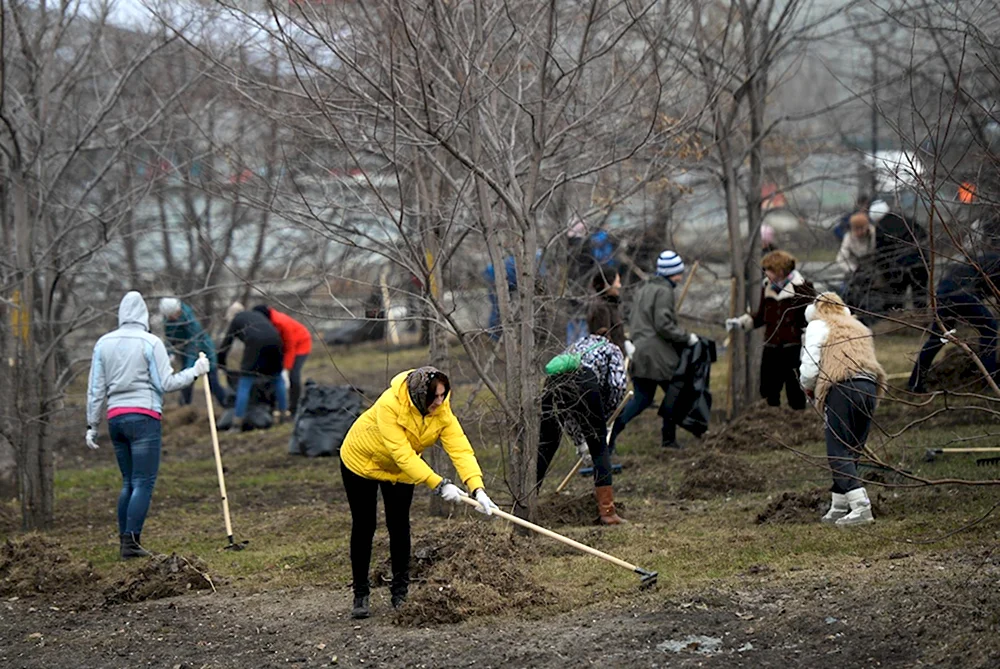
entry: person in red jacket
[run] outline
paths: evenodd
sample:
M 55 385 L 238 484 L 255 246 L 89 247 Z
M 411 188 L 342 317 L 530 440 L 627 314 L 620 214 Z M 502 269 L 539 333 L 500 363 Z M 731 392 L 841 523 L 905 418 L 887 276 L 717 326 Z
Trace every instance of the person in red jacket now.
M 789 406 L 796 411 L 806 407 L 806 397 L 798 382 L 802 333 L 806 327 L 805 310 L 816 296 L 815 288 L 796 269 L 796 259 L 788 253 L 778 250 L 766 254 L 762 259 L 762 268 L 766 274 L 761 290 L 759 307 L 754 314 L 746 313 L 736 318 L 726 319 L 726 331 L 739 330 L 747 331 L 760 327 L 765 327 L 764 346 L 760 378 L 760 392 L 770 406 L 779 406 L 781 391 L 784 386 Z
M 306 359 L 311 351 L 312 340 L 311 335 L 307 327 L 298 321 L 262 303 L 253 309 L 265 315 L 279 332 L 284 348 L 282 373 L 286 387 L 290 388 L 289 395 L 289 411 L 294 416 L 297 412 L 298 403 L 301 393 L 301 371 Z

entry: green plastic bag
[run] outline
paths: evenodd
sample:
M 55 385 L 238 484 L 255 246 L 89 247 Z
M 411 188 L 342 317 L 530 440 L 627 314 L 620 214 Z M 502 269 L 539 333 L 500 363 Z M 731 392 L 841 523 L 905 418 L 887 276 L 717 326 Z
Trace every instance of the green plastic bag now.
M 554 376 L 576 371 L 580 368 L 583 356 L 602 345 L 603 341 L 592 346 L 582 353 L 573 353 L 565 352 L 555 356 L 546 364 L 544 369 L 547 376 Z

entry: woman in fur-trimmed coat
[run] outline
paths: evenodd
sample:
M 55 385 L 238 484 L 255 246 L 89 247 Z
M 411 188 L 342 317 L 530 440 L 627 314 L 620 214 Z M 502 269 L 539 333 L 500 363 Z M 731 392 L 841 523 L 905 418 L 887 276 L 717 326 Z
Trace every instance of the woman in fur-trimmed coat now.
M 726 320 L 727 330 L 739 329 L 745 331 L 765 327 L 764 346 L 761 364 L 760 393 L 770 406 L 779 406 L 782 388 L 784 387 L 789 406 L 796 411 L 806 407 L 806 398 L 799 384 L 798 375 L 802 333 L 806 326 L 805 311 L 816 295 L 814 287 L 796 269 L 796 259 L 787 252 L 779 250 L 768 253 L 762 260 L 762 267 L 766 275 L 763 281 L 759 306 L 757 312 Z
M 807 326 L 801 355 L 800 380 L 803 388 L 824 416 L 828 460 L 833 476 L 831 509 L 820 520 L 841 527 L 874 523 L 870 501 L 857 472 L 857 464 L 866 442 L 875 408 L 885 386 L 886 375 L 876 357 L 872 332 L 853 316 L 840 297 L 832 292 L 820 294 L 806 310 Z

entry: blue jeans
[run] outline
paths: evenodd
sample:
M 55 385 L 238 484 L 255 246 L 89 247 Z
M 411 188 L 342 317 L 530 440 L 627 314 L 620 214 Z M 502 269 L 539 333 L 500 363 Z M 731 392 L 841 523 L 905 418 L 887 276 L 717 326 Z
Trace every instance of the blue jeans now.
M 628 402 L 622 412 L 613 425 L 608 449 L 613 452 L 618 435 L 622 432 L 628 423 L 652 404 L 655 396 L 657 386 L 661 387 L 665 393 L 670 382 L 639 378 L 632 378 L 634 397 Z M 662 419 L 661 434 L 661 446 L 674 445 L 676 440 L 676 427 L 673 420 L 671 407 L 667 405 L 667 399 L 665 395 L 658 412 Z
M 121 415 L 109 420 L 109 431 L 122 477 L 122 486 L 117 505 L 119 534 L 132 533 L 141 533 L 158 473 L 162 441 L 162 426 L 159 420 L 143 414 L 134 413 Z
M 237 388 L 237 393 L 234 411 L 234 421 L 240 421 L 245 418 L 249 403 L 249 399 L 255 380 L 254 376 L 249 373 L 243 373 L 240 378 Z M 274 384 L 278 407 L 281 412 L 287 411 L 288 407 L 288 402 L 285 384 L 280 374 L 271 378 Z

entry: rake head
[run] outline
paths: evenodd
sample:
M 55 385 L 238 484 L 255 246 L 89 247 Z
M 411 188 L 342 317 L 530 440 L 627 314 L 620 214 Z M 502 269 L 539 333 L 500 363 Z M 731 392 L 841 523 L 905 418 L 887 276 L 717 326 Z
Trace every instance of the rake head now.
M 229 536 L 229 544 L 224 547 L 223 550 L 241 551 L 245 549 L 249 543 L 247 539 L 240 542 L 234 542 L 233 538 Z
M 657 581 L 658 573 L 654 571 L 649 571 L 636 567 L 635 572 L 639 574 L 641 578 L 640 581 L 640 589 L 648 589 L 654 587 Z
M 983 466 L 1000 465 L 1000 457 L 991 457 L 989 458 L 980 458 L 976 460 L 977 466 Z

